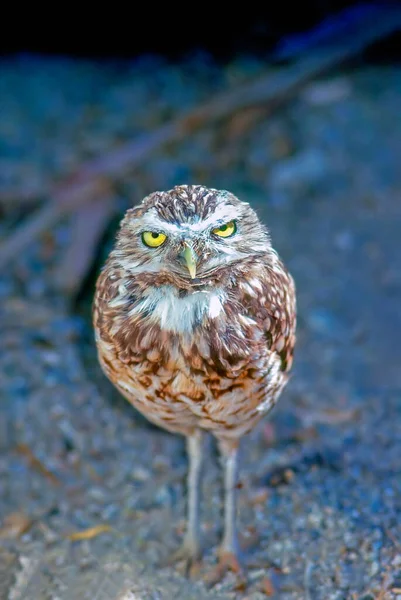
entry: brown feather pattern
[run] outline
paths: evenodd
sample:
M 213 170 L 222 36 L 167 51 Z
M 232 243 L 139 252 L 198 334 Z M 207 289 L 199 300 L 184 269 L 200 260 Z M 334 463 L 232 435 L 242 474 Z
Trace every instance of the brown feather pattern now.
M 296 322 L 295 286 L 292 278 L 271 245 L 267 231 L 251 208 L 229 193 L 198 186 L 178 186 L 171 191 L 151 194 L 138 206 L 128 211 L 122 222 L 116 243 L 97 281 L 93 314 L 99 360 L 106 375 L 129 401 L 152 422 L 170 431 L 189 435 L 197 428 L 208 430 L 221 439 L 237 439 L 250 430 L 275 404 L 287 381 L 293 358 Z M 189 238 L 198 258 L 198 277 L 192 281 L 177 257 L 185 239 Z M 164 229 L 169 238 L 165 248 L 148 250 L 140 242 L 140 233 L 153 222 L 157 231 Z M 232 214 L 238 224 L 238 234 L 230 241 L 212 239 L 211 229 L 229 220 Z

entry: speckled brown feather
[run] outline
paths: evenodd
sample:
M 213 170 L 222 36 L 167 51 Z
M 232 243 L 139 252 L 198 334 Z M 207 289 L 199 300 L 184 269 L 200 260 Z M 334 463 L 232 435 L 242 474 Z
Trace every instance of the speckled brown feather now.
M 287 381 L 293 358 L 296 321 L 295 290 L 293 280 L 270 245 L 266 231 L 266 245 L 246 254 L 238 240 L 236 250 L 241 258 L 227 265 L 205 271 L 203 276 L 193 281 L 177 270 L 147 269 L 129 234 L 132 220 L 140 221 L 152 209 L 157 211 L 157 216 L 169 223 L 191 222 L 211 218 L 222 202 L 218 191 L 200 187 L 180 186 L 171 191 L 150 195 L 140 206 L 129 211 L 123 221 L 117 243 L 98 279 L 93 314 L 100 363 L 106 375 L 129 401 L 152 422 L 170 431 L 188 435 L 196 428 L 208 429 L 218 437 L 235 439 L 247 432 L 273 407 Z M 163 327 L 162 317 L 170 313 L 160 311 L 161 321 L 155 317 L 157 312 L 155 300 L 165 292 L 171 306 L 188 310 L 199 305 L 190 331 Z M 228 211 L 240 201 L 229 195 L 222 197 Z M 217 310 L 204 311 L 202 301 L 213 297 Z M 244 214 L 254 228 L 255 214 L 250 209 Z M 130 262 L 130 252 L 135 259 Z

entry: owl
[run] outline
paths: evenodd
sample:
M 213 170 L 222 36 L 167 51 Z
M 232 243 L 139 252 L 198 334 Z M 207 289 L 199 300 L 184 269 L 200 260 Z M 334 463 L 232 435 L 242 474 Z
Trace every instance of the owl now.
M 188 476 L 187 526 L 182 546 L 175 556 L 189 566 L 195 564 L 201 557 L 199 505 L 204 432 L 209 432 L 216 438 L 223 464 L 224 480 L 224 532 L 216 568 L 221 577 L 229 568 L 243 577 L 236 532 L 236 499 L 238 460 L 240 440 L 273 408 L 286 384 L 293 359 L 296 323 L 295 282 L 272 246 L 269 233 L 249 204 L 240 200 L 230 192 L 194 185 L 179 185 L 168 191 L 151 193 L 138 205 L 128 210 L 121 223 L 114 246 L 97 280 L 93 309 L 93 318 L 98 357 L 104 373 L 124 397 L 151 422 L 164 429 L 185 436 L 189 461 Z

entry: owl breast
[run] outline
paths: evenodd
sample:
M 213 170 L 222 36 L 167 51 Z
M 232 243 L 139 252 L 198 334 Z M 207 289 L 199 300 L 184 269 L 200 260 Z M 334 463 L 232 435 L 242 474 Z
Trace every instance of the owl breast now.
M 171 285 L 150 288 L 145 294 L 143 300 L 135 305 L 131 311 L 131 316 L 137 315 L 142 316 L 147 313 L 150 322 L 160 327 L 160 329 L 178 334 L 187 334 L 192 335 L 195 329 L 207 319 L 214 319 L 219 316 L 222 311 L 226 297 L 224 290 L 218 288 L 214 290 L 206 289 L 183 294 Z
M 291 281 L 283 270 L 273 286 L 274 272 L 269 287 L 263 286 L 258 279 L 250 277 L 239 284 L 235 282 L 230 286 L 206 286 L 194 291 L 180 290 L 171 285 L 147 288 L 142 291 L 134 293 L 105 273 L 98 286 L 98 302 L 95 306 L 94 318 L 100 363 L 105 373 L 128 400 L 152 422 L 170 431 L 186 434 L 199 427 L 227 437 L 239 437 L 251 429 L 264 413 L 272 408 L 286 382 L 294 340 L 295 320 L 292 316 L 292 297 L 285 292 Z M 280 280 L 283 292 L 279 293 L 276 286 Z

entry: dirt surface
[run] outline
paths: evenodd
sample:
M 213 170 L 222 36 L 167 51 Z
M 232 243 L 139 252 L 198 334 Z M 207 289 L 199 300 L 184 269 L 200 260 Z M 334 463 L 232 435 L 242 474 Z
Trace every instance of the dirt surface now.
M 178 546 L 184 529 L 186 459 L 183 440 L 151 426 L 117 395 L 101 373 L 96 360 L 89 315 L 93 278 L 72 310 L 51 283 L 71 231 L 68 220 L 54 228 L 14 261 L 0 279 L 1 384 L 0 425 L 0 598 L 12 600 L 259 599 L 270 597 L 285 600 L 401 599 L 401 347 L 398 340 L 401 327 L 401 201 L 401 67 L 362 66 L 309 85 L 289 106 L 271 117 L 258 110 L 241 113 L 217 129 L 205 131 L 159 155 L 115 187 L 118 215 L 150 191 L 192 182 L 228 189 L 252 203 L 271 230 L 274 243 L 297 281 L 299 313 L 298 342 L 293 377 L 274 413 L 243 441 L 239 524 L 244 541 L 259 536 L 246 553 L 250 582 L 246 592 L 235 592 L 231 575 L 211 590 L 203 584 L 203 576 L 214 563 L 222 524 L 221 474 L 212 440 L 209 446 L 203 482 L 204 569 L 194 581 L 183 576 L 178 568 L 162 567 L 163 560 Z M 68 61 L 3 61 L 0 88 L 0 142 L 3 188 L 9 191 L 28 186 L 41 198 L 48 182 L 74 170 L 82 160 L 153 126 L 223 88 L 263 71 L 264 65 L 253 59 L 240 60 L 222 69 L 200 58 L 173 67 L 151 58 L 132 65 L 101 65 Z M 32 206 L 16 202 L 3 202 L 2 236 L 30 212 Z M 108 250 L 114 225 L 102 244 L 94 276 Z

